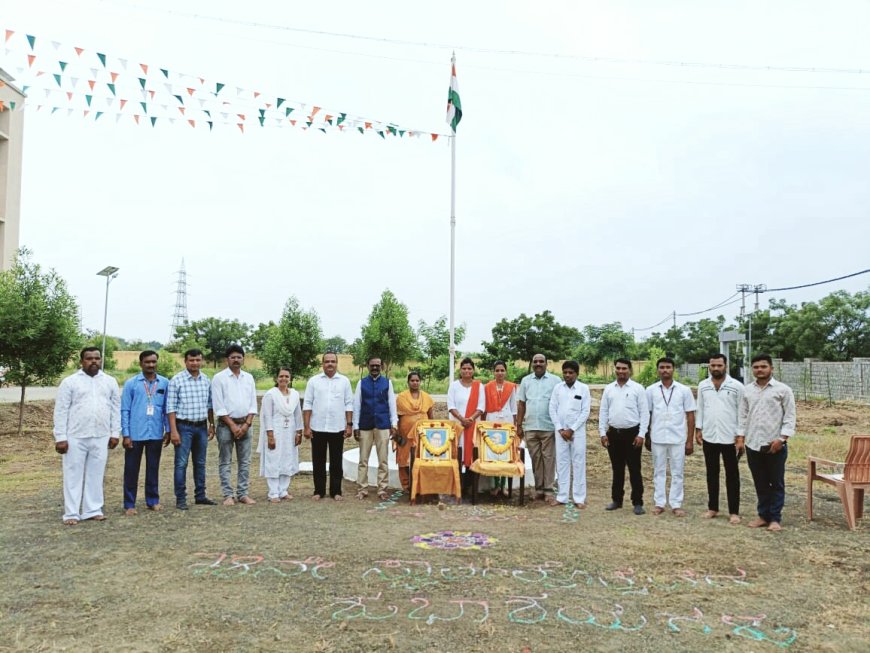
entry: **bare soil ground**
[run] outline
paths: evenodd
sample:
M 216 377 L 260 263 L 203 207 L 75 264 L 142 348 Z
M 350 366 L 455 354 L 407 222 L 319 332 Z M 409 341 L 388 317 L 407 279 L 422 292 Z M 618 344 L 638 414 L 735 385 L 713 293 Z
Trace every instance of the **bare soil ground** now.
M 817 486 L 818 518 L 812 524 L 805 520 L 805 458 L 807 452 L 842 461 L 852 433 L 870 433 L 870 406 L 799 403 L 799 434 L 792 442 L 783 533 L 775 534 L 700 518 L 707 506 L 703 462 L 697 453 L 687 461 L 687 518 L 635 516 L 628 510 L 604 512 L 609 499 L 610 466 L 590 421 L 588 444 L 589 507 L 582 511 L 533 503 L 524 507 L 486 499 L 477 506 L 412 506 L 398 492 L 387 502 L 353 500 L 353 485 L 345 482 L 345 502 L 311 501 L 312 477 L 297 475 L 291 488 L 297 499 L 276 506 L 266 502 L 264 480 L 253 477 L 254 506 L 194 506 L 186 513 L 173 509 L 171 452 L 166 451 L 161 472 L 161 494 L 167 510 L 124 518 L 121 507 L 122 451 L 112 451 L 106 475 L 107 522 L 62 526 L 61 464 L 52 447 L 50 403 L 28 403 L 25 434 L 15 437 L 16 406 L 0 404 L 0 571 L 0 650 L 148 651 L 191 650 L 358 651 L 569 651 L 582 650 L 866 651 L 870 588 L 870 520 L 862 520 L 856 532 L 847 531 L 841 507 L 832 490 Z M 449 531 L 449 549 L 415 547 L 416 536 Z M 754 497 L 749 470 L 742 465 L 742 514 L 753 516 Z M 209 495 L 219 499 L 216 447 L 211 446 L 208 464 Z M 645 452 L 646 500 L 651 504 L 650 460 Z

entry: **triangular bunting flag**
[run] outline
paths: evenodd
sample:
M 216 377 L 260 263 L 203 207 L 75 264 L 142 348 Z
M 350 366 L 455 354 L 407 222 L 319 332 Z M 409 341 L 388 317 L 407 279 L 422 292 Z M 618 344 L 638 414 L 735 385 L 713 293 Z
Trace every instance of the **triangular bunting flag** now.
M 161 68 L 160 70 L 161 72 L 167 80 L 169 77 L 169 72 L 167 69 L 163 69 Z
M 62 72 L 64 72 L 67 65 L 67 62 L 59 61 L 58 63 Z
M 100 111 L 97 111 L 95 117 L 95 122 L 100 117 L 102 116 L 104 112 Z
M 96 78 L 99 72 L 97 68 L 90 68 L 91 74 L 92 72 L 92 77 Z
M 35 55 L 27 55 L 28 62 L 28 66 L 31 67 L 35 60 Z
M 106 65 L 106 55 L 101 53 L 96 53 L 96 54 L 103 66 L 104 68 Z
M 146 79 L 144 78 L 138 78 L 138 80 L 142 89 L 145 89 L 146 81 Z
M 79 56 L 82 54 L 83 50 L 83 48 L 78 47 L 74 47 L 74 49 L 76 52 L 77 56 Z
M 262 128 L 264 125 L 265 119 L 266 118 L 261 116 L 261 117 L 258 118 L 259 121 Z
M 53 76 L 56 82 L 59 87 L 62 85 L 61 79 L 61 75 L 59 74 L 54 74 Z
M 280 108 L 281 106 L 285 101 L 285 99 L 283 98 L 277 98 L 276 107 L 276 108 Z
M 26 35 L 26 37 L 30 45 L 31 50 L 35 49 L 34 48 L 36 37 L 31 35 Z
M 96 82 L 94 81 L 96 80 L 88 80 L 88 84 L 91 90 L 93 91 Z
M 140 63 L 140 67 L 143 71 L 143 72 L 146 76 L 148 73 L 148 65 Z
M 137 114 L 135 114 L 134 113 L 133 118 L 137 125 L 139 124 L 139 122 L 140 116 Z
M 83 110 L 83 117 L 87 117 L 87 115 L 91 112 L 88 110 Z
M 5 42 L 7 43 L 14 34 L 14 31 L 6 28 L 5 33 Z
M 209 130 L 211 131 L 213 127 L 213 122 L 211 121 L 207 121 L 207 123 L 209 126 Z
M 244 126 L 242 123 L 238 123 L 237 125 L 242 133 L 244 133 Z
M 125 59 L 119 59 L 120 63 L 121 63 L 122 67 L 126 72 L 127 69 L 127 60 Z
M 156 123 L 157 119 L 157 118 L 152 116 L 150 119 L 152 127 L 154 127 Z
M 146 102 L 140 102 L 141 107 L 142 105 L 143 111 L 146 115 L 148 113 L 147 106 Z
M 120 109 L 123 110 L 127 102 L 127 100 L 125 99 L 120 99 Z
M 287 107 L 285 111 L 285 117 L 289 117 L 290 115 L 294 110 L 294 108 L 292 107 Z
M 336 124 L 340 125 L 345 121 L 347 113 L 340 113 L 338 118 Z
M 59 107 L 53 107 L 51 113 L 52 114 L 54 114 L 58 109 L 59 111 Z M 0 106 L 2 106 L 2 102 L 0 102 Z
M 216 88 L 215 95 L 219 94 L 222 89 L 224 88 L 225 84 L 220 83 L 216 83 Z
M 433 142 L 437 141 L 438 137 L 438 134 L 433 134 L 435 133 L 431 134 L 431 138 Z
M 89 107 L 90 107 L 93 96 L 91 95 L 85 95 L 86 102 Z
M 58 50 L 61 44 L 60 43 L 56 41 L 53 41 L 51 42 L 54 50 Z
M 66 94 L 68 98 L 69 101 L 72 101 L 73 93 L 74 92 L 67 91 Z
M 187 121 L 190 126 L 195 128 L 195 121 L 191 119 L 190 119 Z
M 107 87 L 108 87 L 113 96 L 116 95 L 115 84 L 113 83 L 107 83 Z
M 110 76 L 113 84 L 115 83 L 118 76 L 118 73 L 116 72 L 110 72 Z

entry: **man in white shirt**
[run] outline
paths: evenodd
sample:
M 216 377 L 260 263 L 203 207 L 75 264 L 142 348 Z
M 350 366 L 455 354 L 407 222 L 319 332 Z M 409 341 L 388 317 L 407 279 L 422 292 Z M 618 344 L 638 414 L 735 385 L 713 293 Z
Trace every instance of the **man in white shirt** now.
M 326 468 L 327 448 L 329 456 L 329 495 L 337 501 L 342 500 L 342 478 L 343 464 L 342 455 L 344 440 L 352 436 L 353 396 L 349 379 L 337 372 L 338 358 L 334 352 L 326 352 L 322 358 L 323 372 L 311 377 L 306 385 L 303 406 L 304 437 L 311 440 L 314 489 L 313 500 L 321 500 L 326 495 Z
M 664 357 L 657 360 L 657 370 L 660 380 L 647 388 L 647 399 L 650 411 L 650 425 L 649 430 L 654 468 L 654 515 L 660 515 L 669 503 L 675 516 L 682 517 L 686 515 L 682 507 L 684 495 L 683 482 L 685 457 L 693 452 L 694 419 L 696 406 L 691 390 L 673 379 L 675 364 L 672 358 Z M 666 494 L 666 480 L 668 466 L 671 473 L 670 493 Z
M 222 505 L 231 506 L 235 504 L 234 493 L 239 503 L 251 505 L 257 502 L 249 496 L 249 471 L 253 436 L 250 429 L 257 411 L 256 385 L 252 375 L 241 369 L 244 359 L 244 350 L 239 344 L 233 344 L 226 349 L 227 367 L 215 375 L 212 381 L 212 403 L 217 422 L 216 436 L 219 444 L 219 473 L 224 500 Z M 231 480 L 233 449 L 237 455 L 237 487 L 234 492 Z
M 607 448 L 613 474 L 611 501 L 604 509 L 610 511 L 620 509 L 623 504 L 626 465 L 629 471 L 633 511 L 636 516 L 646 514 L 643 505 L 643 479 L 641 473 L 641 454 L 650 418 L 646 392 L 642 385 L 631 380 L 632 364 L 629 359 L 621 358 L 614 361 L 616 380 L 604 388 L 599 411 L 599 432 L 602 445 Z
M 743 392 L 743 385 L 728 374 L 727 357 L 719 352 L 709 359 L 708 368 L 710 376 L 699 383 L 698 390 L 695 440 L 702 446 L 705 461 L 708 495 L 708 508 L 704 518 L 715 518 L 719 511 L 719 461 L 721 456 L 725 469 L 727 501 L 731 524 L 739 524 L 740 480 L 738 461 L 743 452 L 743 441 L 738 448 L 735 444 L 738 422 L 738 411 Z
M 114 449 L 120 440 L 120 394 L 117 381 L 101 371 L 101 353 L 97 347 L 85 347 L 80 354 L 81 370 L 61 381 L 55 403 L 54 416 L 54 428 L 55 450 L 63 456 L 64 525 L 72 526 L 83 520 L 105 521 L 104 507 L 103 482 L 109 449 Z
M 553 389 L 549 404 L 549 414 L 555 428 L 556 461 L 558 484 L 556 504 L 565 505 L 573 494 L 573 502 L 578 509 L 586 508 L 586 423 L 590 413 L 591 403 L 591 395 L 587 385 L 578 381 L 579 367 L 578 361 L 568 360 L 562 364 L 563 381 Z
M 739 446 L 745 441 L 748 462 L 753 478 L 758 499 L 757 509 L 758 517 L 747 525 L 753 529 L 767 526 L 767 530 L 776 532 L 781 531 L 781 515 L 785 497 L 784 474 L 788 452 L 787 441 L 794 435 L 796 427 L 796 410 L 794 396 L 790 387 L 773 378 L 772 358 L 765 353 L 753 357 L 751 364 L 755 381 L 745 387 L 738 416 L 737 442 Z

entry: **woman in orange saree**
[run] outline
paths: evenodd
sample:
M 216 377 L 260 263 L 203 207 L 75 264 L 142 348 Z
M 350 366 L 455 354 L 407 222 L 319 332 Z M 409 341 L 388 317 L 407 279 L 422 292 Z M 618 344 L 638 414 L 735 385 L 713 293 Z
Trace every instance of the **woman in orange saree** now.
M 494 363 L 493 370 L 495 379 L 485 385 L 486 410 L 484 420 L 504 424 L 515 424 L 515 418 L 517 410 L 516 403 L 516 384 L 506 380 L 506 363 L 499 360 Z M 501 496 L 504 492 L 506 477 L 492 477 L 493 487 L 491 493 L 493 497 Z
M 403 490 L 408 491 L 410 487 L 410 476 L 409 471 L 411 446 L 416 446 L 416 423 L 423 419 L 433 419 L 434 401 L 430 395 L 420 389 L 421 377 L 417 371 L 411 371 L 407 377 L 408 389 L 400 393 L 396 397 L 397 414 L 399 418 L 398 427 L 398 437 L 393 440 L 393 447 L 395 451 L 400 480 Z

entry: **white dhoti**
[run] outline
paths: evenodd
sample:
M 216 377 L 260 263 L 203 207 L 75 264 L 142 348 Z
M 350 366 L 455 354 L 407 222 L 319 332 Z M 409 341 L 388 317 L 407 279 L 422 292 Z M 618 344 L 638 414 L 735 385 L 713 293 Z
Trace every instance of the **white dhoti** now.
M 108 457 L 108 436 L 88 438 L 68 438 L 68 451 L 62 457 L 64 502 L 65 506 L 63 520 L 84 520 L 103 515 L 104 496 L 103 491 L 103 480 Z

